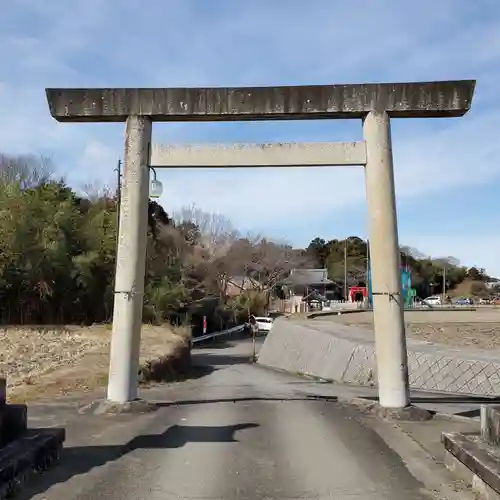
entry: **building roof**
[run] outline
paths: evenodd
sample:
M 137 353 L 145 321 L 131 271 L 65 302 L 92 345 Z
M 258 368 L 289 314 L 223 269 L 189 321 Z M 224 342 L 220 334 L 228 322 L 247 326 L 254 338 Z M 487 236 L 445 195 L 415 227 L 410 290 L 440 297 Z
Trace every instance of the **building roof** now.
M 302 301 L 310 301 L 327 302 L 328 300 L 326 297 L 314 290 L 306 296 L 302 298 Z
M 328 284 L 333 284 L 334 282 L 328 278 L 328 274 L 327 269 L 293 269 L 288 277 L 279 283 L 285 285 L 298 286 L 302 286 Z

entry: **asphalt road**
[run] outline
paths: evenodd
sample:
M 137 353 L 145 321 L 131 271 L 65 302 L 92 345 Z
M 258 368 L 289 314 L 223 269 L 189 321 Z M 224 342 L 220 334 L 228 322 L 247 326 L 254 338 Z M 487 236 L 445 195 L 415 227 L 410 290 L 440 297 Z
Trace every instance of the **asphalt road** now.
M 164 406 L 154 414 L 143 418 L 140 429 L 128 443 L 125 451 L 115 452 L 104 436 L 99 444 L 85 448 L 82 457 L 90 463 L 82 468 L 81 473 L 57 482 L 30 498 L 52 500 L 100 499 L 119 500 L 215 499 L 230 500 L 283 499 L 306 499 L 421 500 L 429 498 L 425 486 L 412 475 L 395 452 L 390 449 L 376 432 L 351 408 L 331 400 L 318 389 L 321 384 L 270 371 L 245 362 L 251 353 L 251 342 L 242 341 L 230 346 L 197 350 L 195 357 L 198 363 L 208 366 L 206 375 L 195 380 L 150 390 L 148 396 Z M 60 474 L 69 463 L 59 465 Z

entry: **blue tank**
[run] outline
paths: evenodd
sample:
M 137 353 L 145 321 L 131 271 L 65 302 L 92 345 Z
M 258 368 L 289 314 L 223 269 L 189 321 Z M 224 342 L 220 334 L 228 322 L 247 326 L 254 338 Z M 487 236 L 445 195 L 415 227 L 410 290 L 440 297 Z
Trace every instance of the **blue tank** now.
M 401 273 L 402 295 L 405 306 L 408 306 L 411 301 L 412 297 L 410 291 L 412 288 L 412 282 L 411 271 L 407 269 L 402 269 Z M 372 288 L 371 271 L 370 267 L 368 274 L 368 293 L 369 303 L 372 307 Z M 380 290 L 380 292 L 387 292 L 384 290 Z

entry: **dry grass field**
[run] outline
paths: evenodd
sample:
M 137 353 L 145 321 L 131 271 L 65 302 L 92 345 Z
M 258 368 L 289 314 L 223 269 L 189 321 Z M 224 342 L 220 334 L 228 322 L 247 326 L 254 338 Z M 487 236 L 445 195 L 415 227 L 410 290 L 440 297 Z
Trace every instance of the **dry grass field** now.
M 468 346 L 483 349 L 500 349 L 500 310 L 483 308 L 473 311 L 425 311 L 405 312 L 406 333 L 408 337 L 439 344 L 461 347 Z M 373 329 L 373 315 L 370 311 L 357 313 L 345 314 L 338 316 L 324 316 L 317 319 L 319 321 L 335 321 L 343 324 Z
M 17 402 L 48 398 L 73 392 L 90 391 L 106 384 L 107 380 L 110 336 L 112 331 L 108 325 L 96 325 L 89 327 L 66 326 L 62 327 L 12 327 L 0 328 L 0 376 L 7 379 L 9 400 Z M 189 335 L 187 329 L 167 326 L 156 326 L 144 325 L 142 331 L 140 363 L 164 356 L 173 355 L 187 343 Z

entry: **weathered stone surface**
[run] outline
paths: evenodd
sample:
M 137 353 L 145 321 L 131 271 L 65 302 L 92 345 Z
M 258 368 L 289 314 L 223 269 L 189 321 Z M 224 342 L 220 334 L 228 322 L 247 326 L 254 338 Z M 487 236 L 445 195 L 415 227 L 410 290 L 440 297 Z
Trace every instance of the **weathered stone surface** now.
M 345 404 L 356 407 L 360 412 L 373 415 L 387 420 L 412 421 L 426 421 L 431 419 L 433 415 L 428 411 L 421 408 L 410 405 L 404 408 L 390 408 L 382 407 L 378 402 L 371 399 L 361 398 L 352 398 L 342 402 Z
M 276 119 L 361 118 L 371 111 L 386 110 L 391 117 L 444 117 L 461 116 L 467 112 L 471 105 L 475 84 L 475 80 L 428 82 L 297 86 L 220 88 L 116 88 L 62 89 L 50 88 L 46 90 L 51 115 L 59 121 L 87 122 L 96 121 L 125 121 L 128 115 L 147 115 L 154 121 L 219 121 Z
M 466 435 L 458 433 L 443 433 L 442 437 L 442 441 L 447 452 L 453 456 L 457 461 L 466 467 L 462 467 L 447 458 L 445 462 L 448 467 L 459 474 L 461 478 L 467 481 L 473 486 L 475 490 L 485 494 L 490 495 L 489 498 L 500 498 L 496 496 L 500 491 L 500 451 L 499 449 L 481 441 L 477 435 Z M 481 482 L 485 483 L 486 487 L 480 484 Z
M 80 408 L 79 413 L 83 414 L 92 413 L 96 415 L 107 415 L 130 414 L 142 414 L 158 410 L 158 406 L 139 398 L 135 400 L 122 403 L 118 403 L 106 400 L 99 400 Z
M 377 373 L 375 345 L 368 330 L 337 324 L 331 325 L 327 331 L 316 325 L 307 326 L 280 317 L 275 323 L 259 353 L 258 363 L 295 373 L 301 373 L 339 382 L 373 386 L 377 384 Z M 500 396 L 500 363 L 495 353 L 485 351 L 447 348 L 447 347 L 408 341 L 408 357 L 410 386 L 415 389 L 439 392 L 485 396 Z
M 27 406 L 23 404 L 6 404 L 0 408 L 0 447 L 4 446 L 8 443 L 20 437 L 27 430 Z
M 151 164 L 155 166 L 201 168 L 214 167 L 289 167 L 351 165 L 366 165 L 366 147 L 364 142 L 318 142 L 308 143 L 300 142 L 298 143 L 269 143 L 255 144 L 243 143 L 229 144 L 191 145 L 153 144 L 151 152 Z
M 0 378 L 0 409 L 6 402 L 6 390 L 7 386 L 6 379 L 4 378 Z
M 451 453 L 445 449 L 444 464 L 458 479 L 462 481 L 471 488 L 473 492 L 477 494 L 476 500 L 480 499 L 483 500 L 500 500 L 500 494 L 498 493 L 469 469 L 458 459 Z
M 65 431 L 61 428 L 52 428 L 48 429 L 41 429 L 29 430 L 20 438 L 12 442 L 0 449 L 0 500 L 10 498 L 15 495 L 18 489 L 35 474 L 42 472 L 52 464 L 59 459 L 63 443 L 65 439 Z
M 361 398 L 353 398 L 347 401 L 347 404 L 354 406 L 364 413 L 371 414 L 386 420 L 399 421 L 425 421 L 429 420 L 433 417 L 432 413 L 422 408 L 411 405 L 404 408 L 387 408 L 382 406 L 377 402 L 372 400 Z
M 500 445 L 500 406 L 487 406 L 484 408 L 486 420 L 485 422 L 486 426 L 484 430 L 483 438 L 484 438 L 489 442 L 493 444 Z

